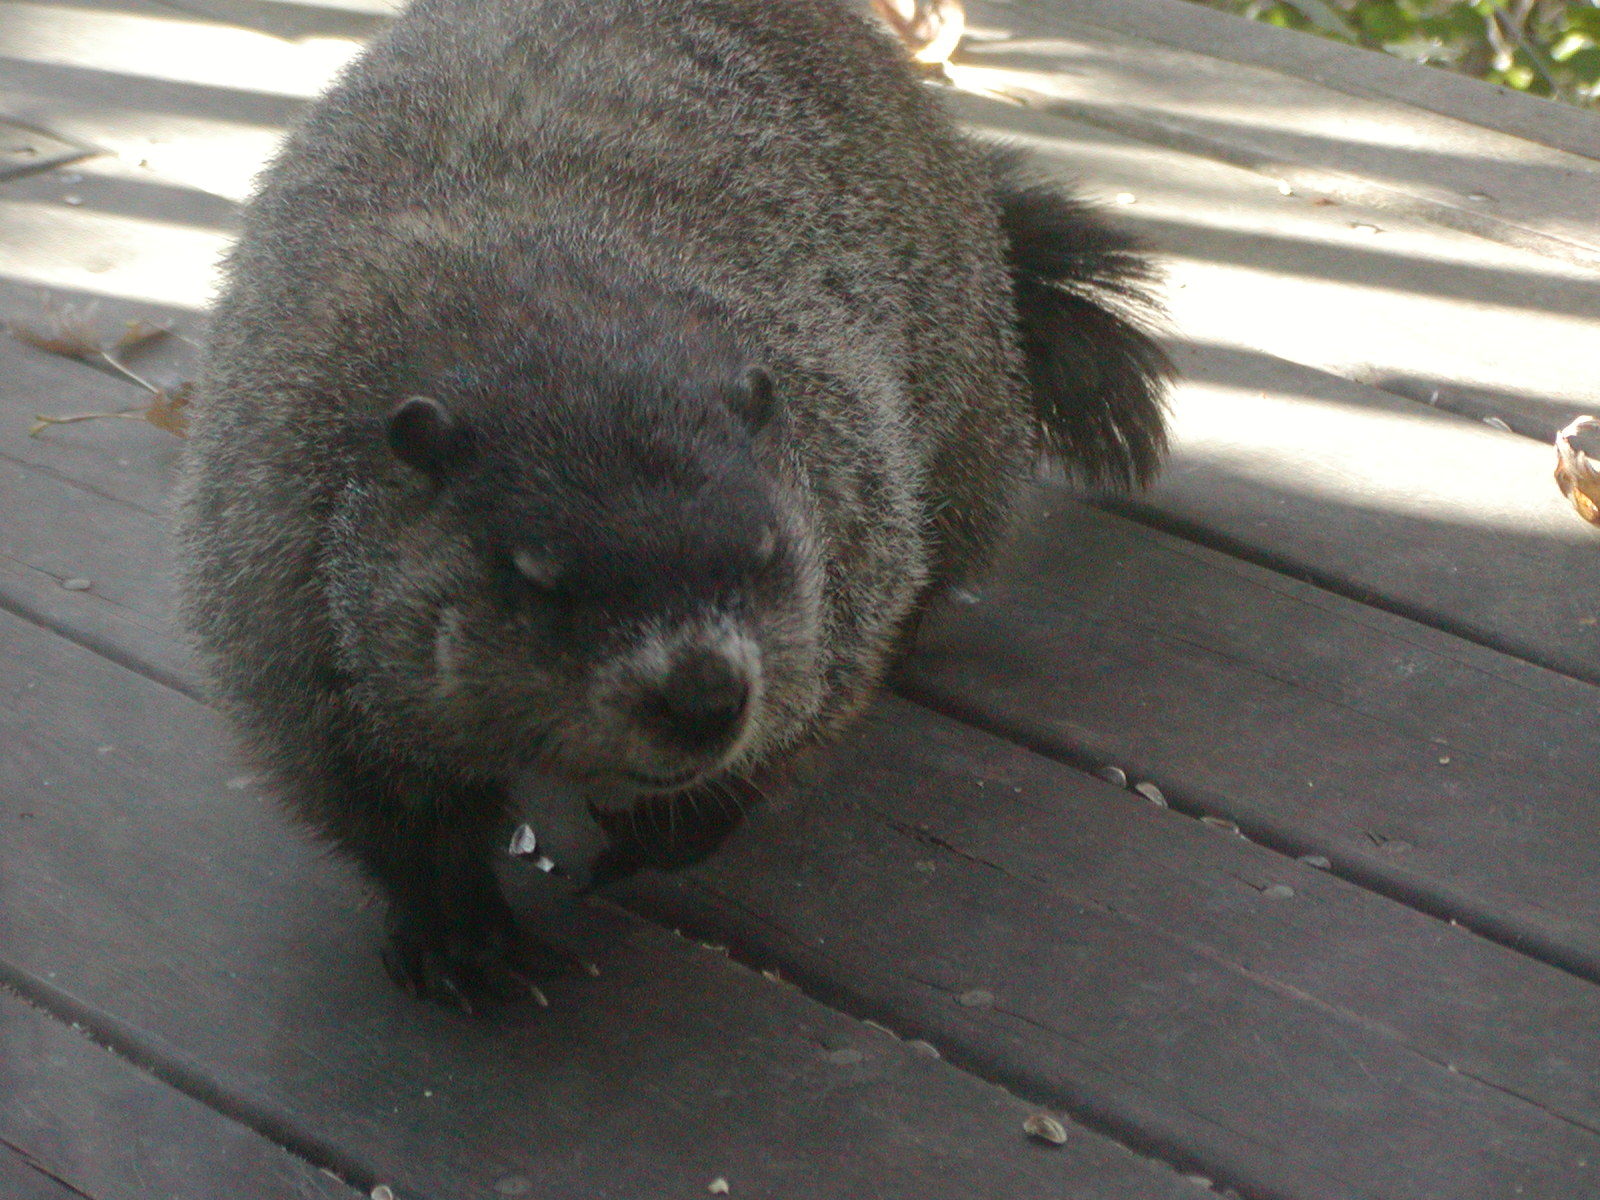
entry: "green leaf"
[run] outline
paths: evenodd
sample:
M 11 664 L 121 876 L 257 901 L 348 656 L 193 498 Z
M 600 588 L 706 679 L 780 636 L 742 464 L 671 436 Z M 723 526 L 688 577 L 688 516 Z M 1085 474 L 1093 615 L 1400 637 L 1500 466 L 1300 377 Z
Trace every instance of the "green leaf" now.
M 1600 40 L 1600 8 L 1586 5 L 1568 4 L 1564 16 L 1566 28 Z
M 1592 85 L 1600 81 L 1600 48 L 1592 44 L 1577 51 L 1562 61 L 1564 66 L 1582 85 Z
M 1373 40 L 1380 42 L 1400 41 L 1410 33 L 1411 27 L 1405 16 L 1392 0 L 1383 2 L 1362 4 L 1356 14 L 1363 33 Z

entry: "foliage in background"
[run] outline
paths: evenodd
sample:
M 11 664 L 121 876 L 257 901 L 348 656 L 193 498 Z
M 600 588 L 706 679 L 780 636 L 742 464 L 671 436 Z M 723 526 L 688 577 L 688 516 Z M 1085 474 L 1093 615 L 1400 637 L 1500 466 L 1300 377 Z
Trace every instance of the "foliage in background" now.
M 1215 7 L 1285 27 L 1310 31 L 1420 62 L 1452 69 L 1526 92 L 1595 106 L 1600 88 L 1600 0 L 1302 0 L 1200 0 Z

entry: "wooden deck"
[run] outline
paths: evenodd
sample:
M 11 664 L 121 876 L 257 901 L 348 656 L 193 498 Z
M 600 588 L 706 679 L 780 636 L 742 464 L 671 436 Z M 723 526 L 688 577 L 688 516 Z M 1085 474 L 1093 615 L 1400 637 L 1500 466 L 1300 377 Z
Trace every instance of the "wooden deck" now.
M 805 794 L 782 800 L 705 867 L 580 904 L 506 863 L 527 920 L 599 963 L 600 976 L 551 987 L 551 1008 L 470 1020 L 400 996 L 377 965 L 378 913 L 352 872 L 298 835 L 260 793 L 201 694 L 174 629 L 164 506 L 177 442 L 141 421 L 89 421 L 27 436 L 34 415 L 131 408 L 144 393 L 113 373 L 0 336 L 0 1195 L 30 1199 L 349 1197 L 385 1185 L 400 1199 L 668 1200 L 726 1192 L 737 1200 L 1183 1200 L 1589 1200 L 1600 1192 L 1600 534 L 1573 516 L 1551 482 L 1553 432 L 1600 399 L 1600 118 L 1167 0 L 999 0 L 969 6 L 974 35 L 952 69 L 965 119 L 1025 142 L 1140 229 L 1168 262 L 1178 360 L 1177 454 L 1158 487 L 1139 498 L 1095 503 L 1046 486 L 1006 568 L 931 623 L 893 691 Z M 172 328 L 129 363 L 161 387 L 186 378 L 210 277 L 251 174 L 284 122 L 383 16 L 383 0 L 0 0 L 0 317 L 42 330 L 71 305 L 111 338 L 136 318 Z M 1022 1123 L 1042 1111 L 1066 1122 L 1064 1146 L 1028 1139 Z

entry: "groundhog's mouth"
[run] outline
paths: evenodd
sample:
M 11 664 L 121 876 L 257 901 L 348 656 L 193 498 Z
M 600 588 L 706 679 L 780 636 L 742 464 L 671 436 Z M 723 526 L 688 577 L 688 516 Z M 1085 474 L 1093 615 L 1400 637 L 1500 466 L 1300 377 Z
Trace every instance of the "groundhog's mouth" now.
M 747 780 L 726 775 L 702 780 L 698 787 L 674 792 L 641 795 L 627 808 L 608 810 L 590 800 L 587 810 L 607 838 L 608 846 L 592 865 L 591 888 L 633 873 L 645 866 L 671 871 L 694 865 L 718 848 L 753 806 L 763 798 L 760 789 Z
M 660 776 L 635 770 L 627 770 L 622 773 L 624 777 L 635 783 L 641 784 L 653 792 L 670 792 L 680 790 L 704 779 L 707 774 L 702 770 L 696 769 L 665 776 Z

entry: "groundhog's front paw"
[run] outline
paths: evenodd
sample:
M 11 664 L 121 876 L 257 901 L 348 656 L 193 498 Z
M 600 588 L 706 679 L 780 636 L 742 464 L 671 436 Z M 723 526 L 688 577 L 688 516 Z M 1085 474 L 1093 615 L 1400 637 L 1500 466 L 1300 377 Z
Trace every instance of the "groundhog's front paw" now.
M 390 977 L 410 995 L 442 1003 L 472 1015 L 486 1004 L 528 1002 L 548 1007 L 548 1001 L 537 980 L 594 971 L 571 953 L 530 936 L 512 924 L 503 927 L 443 930 L 424 927 L 415 921 L 392 920 L 381 958 Z

